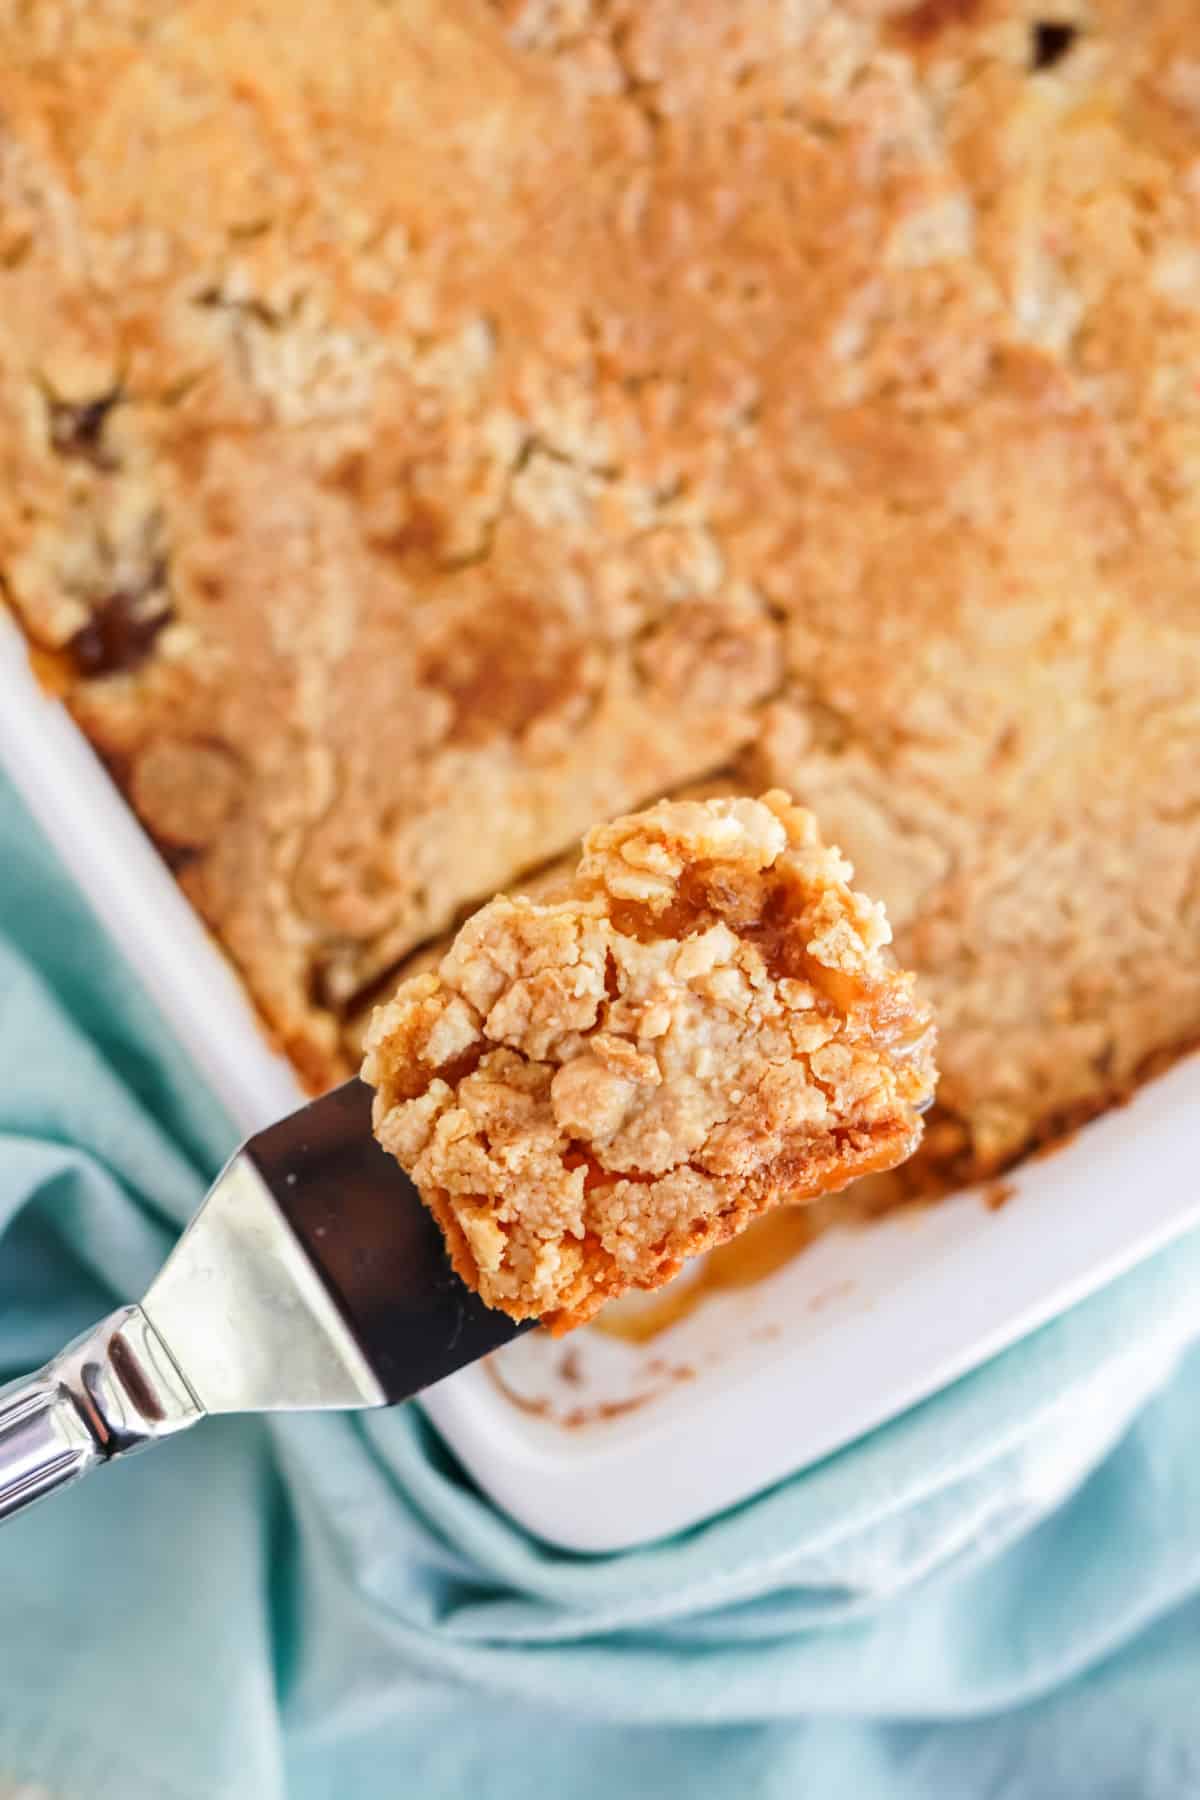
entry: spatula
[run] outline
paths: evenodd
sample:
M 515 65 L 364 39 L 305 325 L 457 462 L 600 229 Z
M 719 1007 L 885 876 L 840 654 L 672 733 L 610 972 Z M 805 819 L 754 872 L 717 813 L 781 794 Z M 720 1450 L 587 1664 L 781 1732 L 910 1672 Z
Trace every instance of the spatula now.
M 248 1140 L 229 1162 L 140 1305 L 123 1306 L 32 1377 L 0 1389 L 0 1521 L 101 1466 L 192 1426 L 209 1414 L 379 1407 L 399 1402 L 506 1343 L 527 1328 L 490 1309 L 451 1271 L 437 1227 L 412 1184 L 371 1136 L 371 1089 L 355 1079 Z

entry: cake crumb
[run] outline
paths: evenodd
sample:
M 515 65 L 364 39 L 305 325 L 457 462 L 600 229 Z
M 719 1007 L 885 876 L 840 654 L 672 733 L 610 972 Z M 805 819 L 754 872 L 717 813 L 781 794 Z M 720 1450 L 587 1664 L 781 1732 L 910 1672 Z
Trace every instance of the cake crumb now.
M 444 1233 L 455 1270 L 491 1306 L 565 1332 L 628 1289 L 660 1287 L 690 1258 L 733 1236 L 770 1207 L 835 1192 L 859 1176 L 894 1167 L 914 1151 L 935 1084 L 932 1017 L 886 952 L 891 933 L 881 907 L 849 887 L 852 868 L 821 840 L 814 816 L 775 789 L 760 797 L 666 802 L 591 831 L 572 881 L 554 899 L 496 897 L 465 923 L 437 969 L 413 977 L 373 1014 L 362 1074 L 374 1089 L 377 1138 L 411 1176 Z

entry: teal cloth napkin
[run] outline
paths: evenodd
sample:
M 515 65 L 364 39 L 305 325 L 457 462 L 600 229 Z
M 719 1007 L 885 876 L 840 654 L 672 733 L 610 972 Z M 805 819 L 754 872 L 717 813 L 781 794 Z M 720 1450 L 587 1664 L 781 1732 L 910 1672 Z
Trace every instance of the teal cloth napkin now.
M 215 1422 L 100 1476 L 0 1530 L 0 1775 L 36 1781 L 64 1800 L 363 1800 L 421 1792 L 432 1800 L 651 1797 L 993 1796 L 993 1800 L 1171 1800 L 1200 1793 L 1200 1601 L 1200 1354 L 1186 1348 L 1197 1325 L 1200 1238 L 1181 1243 L 900 1421 L 757 1500 L 675 1540 L 621 1556 L 583 1559 L 536 1543 L 480 1496 L 415 1407 L 357 1417 Z M 119 1299 L 139 1293 L 232 1142 L 231 1130 L 6 789 L 0 788 L 0 1379 L 33 1367 Z

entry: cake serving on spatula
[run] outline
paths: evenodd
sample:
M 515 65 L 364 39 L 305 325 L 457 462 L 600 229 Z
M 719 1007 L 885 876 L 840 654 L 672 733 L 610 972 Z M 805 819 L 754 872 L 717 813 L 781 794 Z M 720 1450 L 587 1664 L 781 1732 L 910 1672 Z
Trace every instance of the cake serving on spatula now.
M 821 840 L 815 818 L 778 790 L 761 797 L 665 802 L 590 832 L 573 879 L 547 897 L 496 897 L 465 922 L 437 970 L 408 979 L 371 1019 L 363 1075 L 375 1089 L 375 1134 L 410 1175 L 443 1231 L 456 1272 L 493 1307 L 567 1331 L 629 1287 L 656 1288 L 678 1272 L 684 1260 L 728 1239 L 774 1205 L 809 1200 L 901 1162 L 915 1149 L 935 1084 L 933 1020 L 887 952 L 891 933 L 881 907 L 850 888 L 851 866 Z

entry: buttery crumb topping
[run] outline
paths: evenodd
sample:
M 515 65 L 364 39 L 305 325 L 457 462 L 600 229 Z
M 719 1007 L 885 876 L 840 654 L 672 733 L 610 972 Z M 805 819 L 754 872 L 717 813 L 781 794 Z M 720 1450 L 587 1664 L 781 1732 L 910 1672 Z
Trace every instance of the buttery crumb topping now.
M 850 888 L 851 865 L 821 841 L 814 817 L 776 789 L 761 797 L 668 802 L 591 831 L 570 886 L 551 898 L 497 897 L 465 923 L 436 971 L 415 976 L 373 1015 L 362 1073 L 375 1088 L 378 1138 L 411 1175 L 443 1229 L 457 1270 L 492 1306 L 566 1330 L 629 1286 L 657 1287 L 689 1257 L 731 1236 L 775 1203 L 808 1200 L 902 1161 L 915 1148 L 934 1081 L 931 1017 L 885 952 L 891 935 L 882 907 Z

